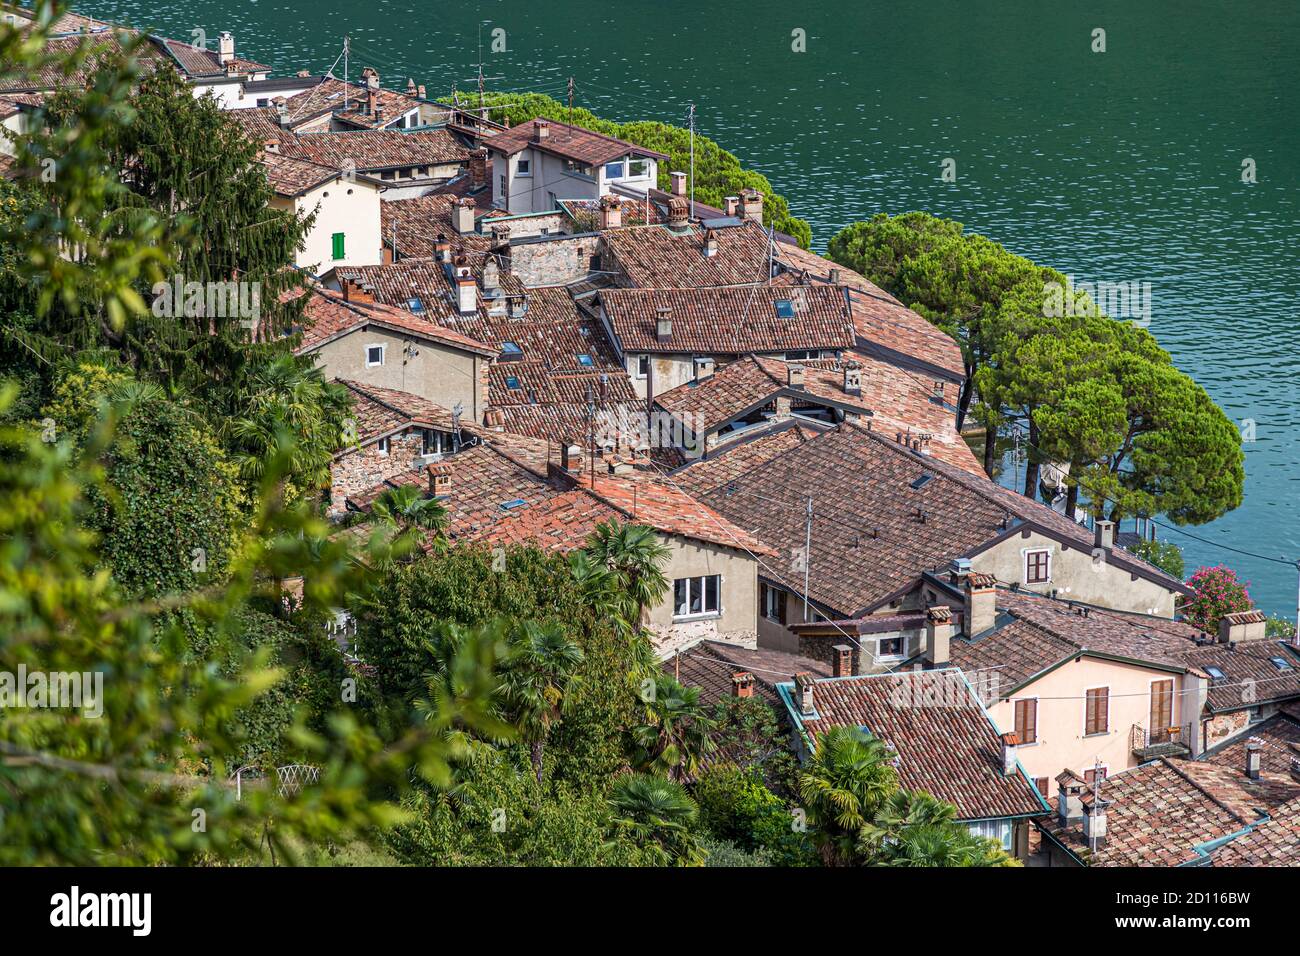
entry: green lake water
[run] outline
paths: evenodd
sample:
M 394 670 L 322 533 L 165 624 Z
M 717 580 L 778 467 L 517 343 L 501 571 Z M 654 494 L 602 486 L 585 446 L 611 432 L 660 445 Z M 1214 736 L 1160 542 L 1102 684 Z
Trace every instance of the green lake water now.
M 404 86 L 408 75 L 434 93 L 473 89 L 481 43 L 489 89 L 534 90 L 562 96 L 569 76 L 575 78 L 575 102 L 607 117 L 684 123 L 688 102 L 696 102 L 698 129 L 765 174 L 812 226 L 818 250 L 840 226 L 876 213 L 922 209 L 954 219 L 1078 280 L 1151 283 L 1151 332 L 1254 439 L 1246 444 L 1247 483 L 1243 507 L 1209 525 L 1189 530 L 1209 543 L 1166 532 L 1184 548 L 1189 568 L 1223 561 L 1251 580 L 1254 598 L 1270 613 L 1295 614 L 1296 570 L 1227 551 L 1222 546 L 1300 559 L 1300 351 L 1293 333 L 1300 293 L 1297 248 L 1300 231 L 1300 5 L 1292 0 L 1068 3 L 1025 0 L 926 0 L 809 5 L 769 0 L 637 3 L 556 0 L 461 3 L 228 0 L 94 0 L 77 9 L 187 39 L 193 29 L 234 32 L 238 54 L 273 65 L 277 75 L 328 69 L 352 34 L 351 75 L 371 64 L 389 86 Z M 507 52 L 491 52 L 492 29 L 504 29 Z M 796 28 L 806 32 L 807 52 L 791 51 Z M 1257 182 L 1242 183 L 1243 160 L 1253 160 Z M 955 160 L 956 182 L 943 182 L 940 165 Z M 1096 28 L 1105 30 L 1105 53 L 1091 50 Z

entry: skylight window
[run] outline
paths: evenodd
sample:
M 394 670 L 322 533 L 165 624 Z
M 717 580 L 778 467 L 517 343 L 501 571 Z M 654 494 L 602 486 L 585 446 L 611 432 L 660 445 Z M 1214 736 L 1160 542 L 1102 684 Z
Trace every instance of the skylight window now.
M 419 314 L 424 312 L 424 307 L 420 297 L 413 297 L 408 300 L 408 308 L 412 313 Z
M 514 354 L 522 354 L 522 349 L 518 344 L 510 341 L 501 342 L 501 350 L 503 353 Z
M 1213 666 L 1207 666 L 1205 669 L 1213 682 L 1219 682 L 1226 679 L 1224 672 L 1220 668 Z
M 527 503 L 522 499 L 517 498 L 501 503 L 500 507 L 504 510 L 511 511 L 524 506 Z
M 915 490 L 918 490 L 930 482 L 934 476 L 929 473 L 925 473 L 910 483 L 910 487 Z
M 775 301 L 775 313 L 778 318 L 790 319 L 795 317 L 795 311 L 793 302 L 788 299 L 779 299 Z
M 594 363 L 591 355 L 583 353 L 576 356 L 578 364 L 584 367 L 593 367 Z
M 1288 672 L 1294 669 L 1288 661 L 1281 657 L 1270 657 L 1270 662 L 1279 672 Z
M 521 384 L 519 379 L 514 376 L 507 376 L 505 379 L 506 388 L 513 390 L 517 390 L 521 389 Z

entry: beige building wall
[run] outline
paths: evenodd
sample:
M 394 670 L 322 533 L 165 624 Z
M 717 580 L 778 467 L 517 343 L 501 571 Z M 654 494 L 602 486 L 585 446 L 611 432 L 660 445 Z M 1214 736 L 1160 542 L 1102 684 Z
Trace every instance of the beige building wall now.
M 668 579 L 669 589 L 664 599 L 648 611 L 648 625 L 659 637 L 655 642 L 661 652 L 703 638 L 715 638 L 752 644 L 755 639 L 757 622 L 757 564 L 753 558 L 741 551 L 672 535 L 661 535 L 660 539 L 669 549 L 669 556 L 664 565 L 664 575 Z M 683 619 L 674 618 L 673 583 L 678 578 L 720 575 L 720 614 Z
M 295 259 L 296 265 L 318 275 L 336 266 L 359 266 L 380 264 L 382 260 L 381 250 L 380 191 L 376 185 L 361 179 L 349 182 L 339 178 L 293 199 L 277 196 L 272 201 L 271 206 L 307 215 L 316 212 L 316 219 Z M 333 234 L 342 232 L 345 236 L 344 246 L 345 258 L 333 259 Z
M 1173 679 L 1172 725 L 1198 724 L 1200 687 L 1196 678 L 1120 662 L 1098 659 L 1084 656 L 1059 667 L 1015 693 L 1011 700 L 999 700 L 987 707 L 1000 732 L 1015 731 L 1014 699 L 1037 698 L 1037 743 L 1019 745 L 1016 753 L 1030 778 L 1053 778 L 1067 768 L 1081 775 L 1100 761 L 1110 775 L 1145 762 L 1131 752 L 1131 731 L 1134 725 L 1150 730 L 1151 686 L 1153 682 Z M 1109 688 L 1109 718 L 1105 733 L 1086 735 L 1086 690 L 1101 687 Z M 996 687 L 994 674 L 965 674 L 973 686 L 990 690 Z M 1053 797 L 1056 786 L 1052 781 L 1046 796 Z
M 1009 585 L 1019 583 L 1024 589 L 1043 594 L 1056 590 L 1059 597 L 1113 609 L 1173 618 L 1175 609 L 1175 593 L 1154 582 L 1134 575 L 1127 570 L 1104 560 L 1104 553 L 1095 560 L 1091 549 L 1066 548 L 1054 539 L 1032 531 L 1027 534 L 1012 535 L 971 559 L 973 571 L 992 574 L 1001 583 Z M 1027 552 L 1044 549 L 1051 552 L 1050 581 L 1031 585 L 1025 581 L 1025 557 Z
M 481 421 L 486 399 L 480 387 L 483 357 L 451 349 L 422 339 L 401 336 L 371 326 L 329 342 L 314 351 L 326 379 L 339 378 L 412 393 L 451 410 L 458 401 L 463 405 L 463 420 L 468 423 Z M 384 345 L 384 365 L 367 366 L 367 346 Z M 419 353 L 409 356 L 405 351 L 409 344 Z

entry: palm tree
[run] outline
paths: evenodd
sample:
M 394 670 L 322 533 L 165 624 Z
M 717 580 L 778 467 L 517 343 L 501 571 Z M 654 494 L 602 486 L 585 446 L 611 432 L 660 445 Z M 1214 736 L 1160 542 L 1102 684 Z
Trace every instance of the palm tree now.
M 799 776 L 798 789 L 810 822 L 816 827 L 816 838 L 827 865 L 847 864 L 860 859 L 864 848 L 876 842 L 875 826 L 878 814 L 898 788 L 897 774 L 891 762 L 894 753 L 881 741 L 862 729 L 850 727 L 836 727 L 818 736 L 812 758 Z
M 371 514 L 377 523 L 395 531 L 390 545 L 398 554 L 408 547 L 415 549 L 426 533 L 437 533 L 442 531 L 446 524 L 447 514 L 445 507 L 435 499 L 425 497 L 420 488 L 414 485 L 408 484 L 385 489 L 372 503 Z
M 591 560 L 621 577 L 628 608 L 628 618 L 633 628 L 639 630 L 646 608 L 656 603 L 668 592 L 669 584 L 661 568 L 670 553 L 654 529 L 643 525 L 600 522 L 589 537 L 584 549 Z
M 658 865 L 700 865 L 706 856 L 693 831 L 698 818 L 698 807 L 680 784 L 656 775 L 627 774 L 615 781 L 609 801 L 614 814 L 613 826 L 642 849 Z
M 679 782 L 692 779 L 697 775 L 702 757 L 714 749 L 712 734 L 714 723 L 700 699 L 700 687 L 686 687 L 664 672 L 658 671 L 651 679 L 649 699 L 644 700 L 647 722 L 633 727 L 634 763 L 639 769 L 665 774 Z
M 529 746 L 531 760 L 538 783 L 543 783 L 543 754 L 545 742 L 552 726 L 559 720 L 571 692 L 580 680 L 576 673 L 585 658 L 582 649 L 567 636 L 558 624 L 542 625 L 532 621 L 521 622 L 513 640 L 512 654 L 502 680 L 502 694 L 510 719 Z
M 862 850 L 871 855 L 873 864 L 888 866 L 926 867 L 1012 866 L 1017 864 L 996 841 L 977 836 L 955 820 L 956 807 L 925 792 L 900 790 L 891 796 L 878 814 L 877 825 L 883 837 L 872 846 L 863 846 Z

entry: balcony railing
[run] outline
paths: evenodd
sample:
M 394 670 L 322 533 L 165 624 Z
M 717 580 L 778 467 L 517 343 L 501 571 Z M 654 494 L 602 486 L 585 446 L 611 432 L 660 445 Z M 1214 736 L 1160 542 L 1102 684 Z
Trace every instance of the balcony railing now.
M 1165 728 L 1158 728 L 1153 731 L 1136 724 L 1131 727 L 1130 742 L 1131 750 L 1140 760 L 1148 760 L 1163 756 L 1190 756 L 1195 724 L 1190 724 Z

